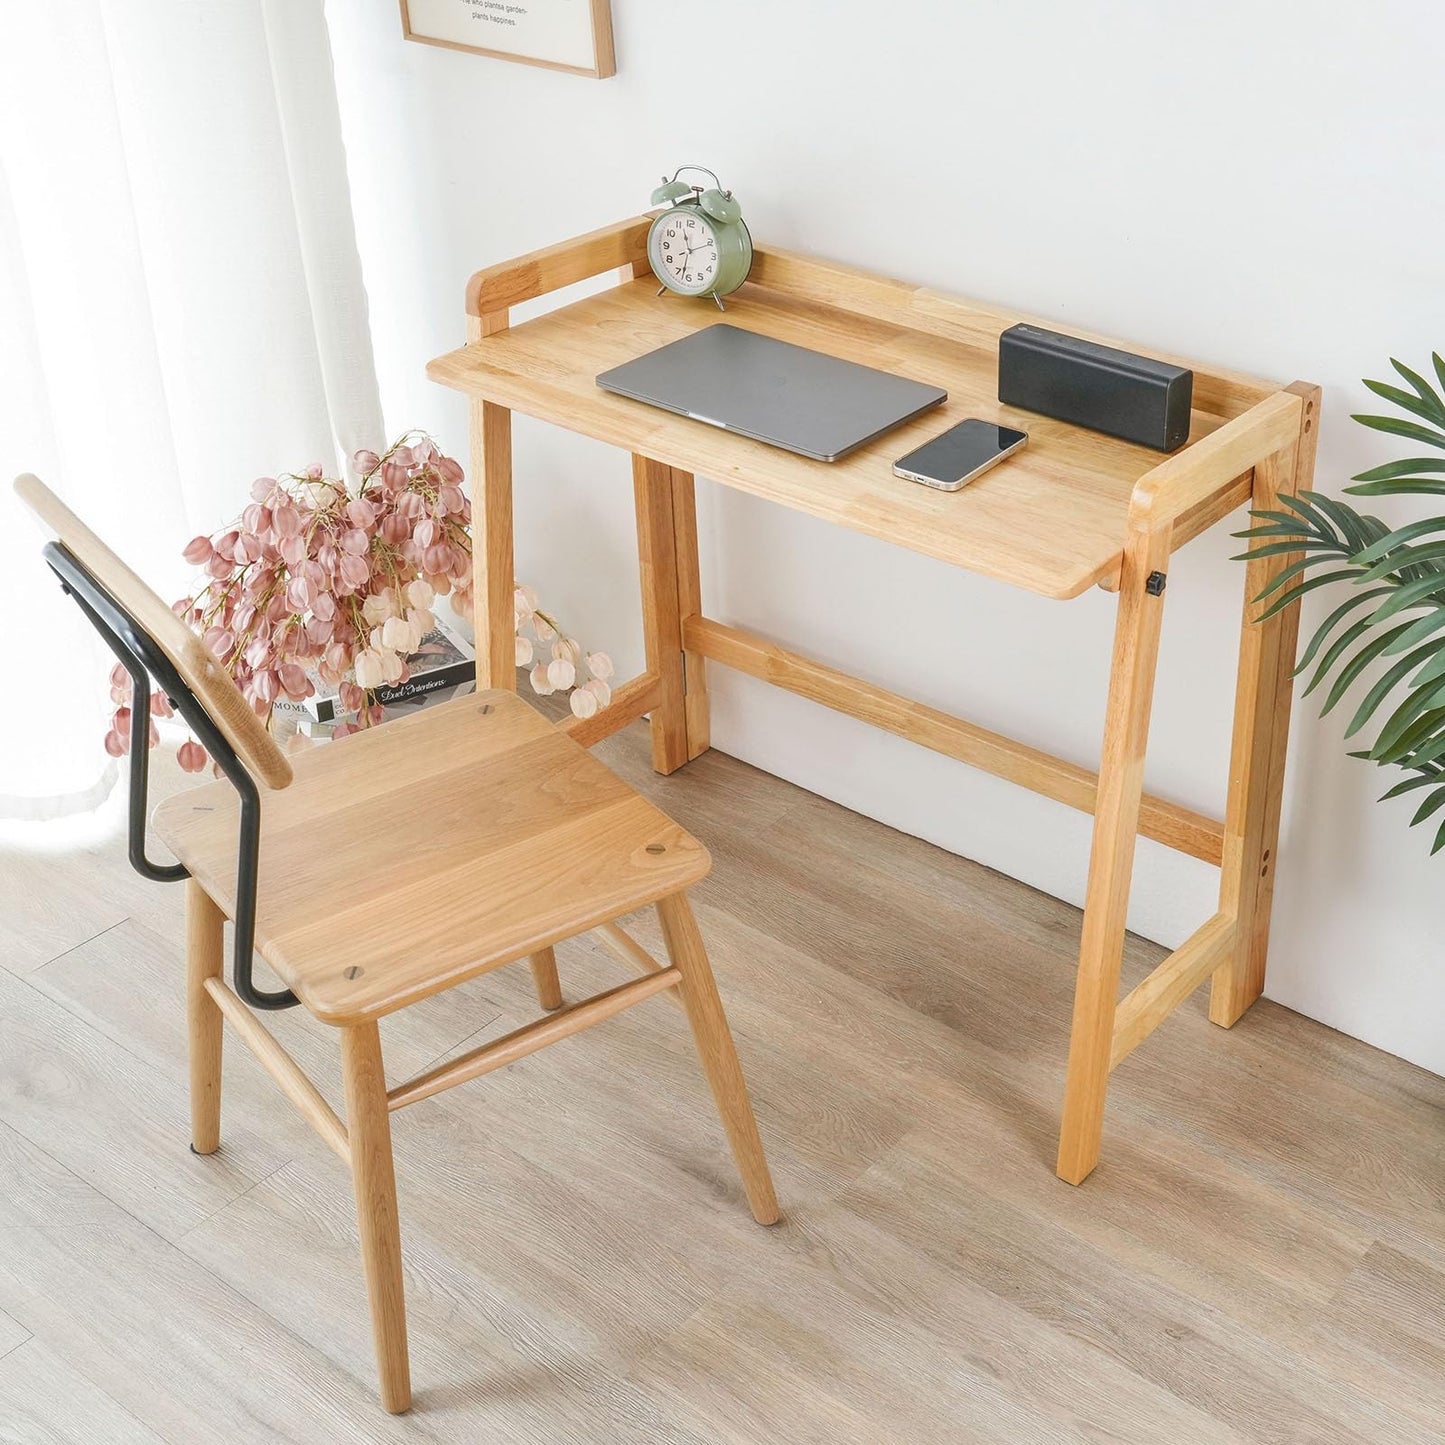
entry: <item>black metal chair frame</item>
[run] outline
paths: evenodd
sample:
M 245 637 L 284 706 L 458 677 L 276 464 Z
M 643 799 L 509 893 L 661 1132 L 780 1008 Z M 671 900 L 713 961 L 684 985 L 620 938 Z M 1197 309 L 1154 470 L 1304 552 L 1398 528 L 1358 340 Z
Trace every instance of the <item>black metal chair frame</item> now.
M 275 1010 L 295 1006 L 299 1001 L 291 990 L 267 991 L 258 989 L 252 980 L 258 876 L 261 811 L 258 787 L 236 752 L 159 645 L 62 544 L 51 542 L 42 549 L 47 563 L 129 674 L 133 685 L 129 749 L 128 856 L 133 869 L 150 881 L 171 882 L 190 877 L 183 864 L 154 864 L 147 855 L 150 703 L 153 679 L 236 790 L 240 799 L 236 903 L 233 916 L 233 988 L 238 997 L 254 1009 Z

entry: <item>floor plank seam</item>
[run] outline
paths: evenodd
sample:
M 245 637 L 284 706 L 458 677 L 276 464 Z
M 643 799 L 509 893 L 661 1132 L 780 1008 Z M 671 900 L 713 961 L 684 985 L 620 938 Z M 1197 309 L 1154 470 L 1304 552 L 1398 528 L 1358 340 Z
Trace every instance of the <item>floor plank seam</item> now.
M 183 1231 L 171 1243 L 178 1246 L 197 1229 L 201 1228 L 250 1194 L 283 1170 L 298 1162 L 292 1157 L 276 1167 L 235 1195 L 218 1208 Z M 208 1156 L 196 1156 L 202 1159 Z
M 27 981 L 46 968 L 129 922 L 133 921 L 131 915 L 123 918 L 81 941 L 74 944 L 23 974 L 17 976 Z
M 499 1011 L 477 1028 L 441 1052 L 414 1073 L 413 1077 L 424 1074 L 454 1054 L 465 1045 L 484 1033 L 503 1017 L 503 1011 Z
M 35 1340 L 35 1334 L 27 1332 L 24 1338 L 17 1341 L 12 1345 L 0 1351 L 0 1361 L 13 1354 L 18 1350 Z

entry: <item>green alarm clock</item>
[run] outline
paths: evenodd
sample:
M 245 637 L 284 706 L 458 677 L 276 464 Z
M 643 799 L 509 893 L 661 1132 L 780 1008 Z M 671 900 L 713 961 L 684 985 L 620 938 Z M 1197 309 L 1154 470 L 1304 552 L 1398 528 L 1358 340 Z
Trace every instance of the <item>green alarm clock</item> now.
M 651 204 L 668 206 L 653 222 L 648 234 L 647 253 L 652 269 L 662 284 L 659 295 L 668 289 L 684 296 L 709 296 L 724 310 L 721 297 L 737 289 L 749 275 L 753 257 L 751 238 L 742 217 L 739 203 L 730 191 L 723 191 L 715 173 L 700 166 L 683 166 L 652 192 Z M 709 174 L 715 185 L 708 189 L 678 179 L 683 170 Z

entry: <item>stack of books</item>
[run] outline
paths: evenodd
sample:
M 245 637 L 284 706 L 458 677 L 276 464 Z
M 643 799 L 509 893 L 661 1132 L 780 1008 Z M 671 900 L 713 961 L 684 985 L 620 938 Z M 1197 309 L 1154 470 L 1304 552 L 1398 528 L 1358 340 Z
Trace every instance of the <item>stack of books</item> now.
M 475 691 L 475 655 L 473 647 L 458 630 L 453 617 L 438 615 L 436 625 L 423 639 L 417 651 L 408 657 L 410 674 L 406 682 L 374 689 L 373 698 L 391 712 L 400 708 L 417 709 Z M 274 705 L 279 720 L 294 724 L 295 730 L 311 738 L 328 739 L 335 727 L 347 719 L 338 702 L 339 686 L 325 683 L 313 672 L 310 676 L 315 692 L 300 702 L 282 696 Z

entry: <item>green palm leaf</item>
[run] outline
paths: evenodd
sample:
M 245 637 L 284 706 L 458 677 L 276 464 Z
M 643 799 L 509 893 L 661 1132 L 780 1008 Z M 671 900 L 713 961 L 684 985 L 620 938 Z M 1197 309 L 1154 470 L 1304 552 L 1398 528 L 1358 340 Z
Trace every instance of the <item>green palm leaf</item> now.
M 1434 447 L 1445 449 L 1445 434 L 1430 428 L 1396 418 L 1369 414 L 1352 414 L 1352 420 L 1376 430 L 1422 442 Z
M 1406 458 L 1383 464 L 1355 475 L 1352 480 L 1359 482 L 1369 482 L 1386 481 L 1396 478 L 1410 476 L 1417 472 L 1445 472 L 1445 461 L 1432 458 Z
M 1445 479 L 1438 481 L 1421 478 L 1413 478 L 1399 481 L 1376 482 L 1351 486 L 1344 489 L 1348 494 L 1364 496 L 1421 494 L 1445 494 Z
M 1390 589 L 1382 587 L 1351 594 L 1319 626 L 1295 668 L 1296 677 L 1305 671 L 1335 626 L 1351 611 L 1367 602 L 1387 594 Z
M 1445 532 L 1445 518 L 1431 517 L 1412 522 L 1390 532 L 1350 559 L 1362 565 L 1372 563 L 1396 547 L 1413 541 L 1418 537 L 1439 531 Z
M 1373 714 L 1375 710 L 1393 688 L 1431 656 L 1434 650 L 1433 644 L 1427 644 L 1399 660 L 1384 672 L 1367 692 L 1346 729 L 1345 736 L 1350 737 L 1360 730 Z
M 1239 561 L 1268 563 L 1271 572 L 1255 599 L 1263 622 L 1322 588 L 1351 583 L 1316 627 L 1296 666 L 1295 676 L 1308 679 L 1301 695 L 1325 690 L 1321 716 L 1333 710 L 1359 681 L 1364 687 L 1344 734 L 1352 738 L 1384 716 L 1371 747 L 1348 755 L 1404 771 L 1383 799 L 1423 793 L 1410 825 L 1436 820 L 1432 855 L 1445 844 L 1445 712 L 1445 515 L 1407 518 L 1393 527 L 1352 503 L 1351 497 L 1396 496 L 1445 497 L 1445 357 L 1431 354 L 1432 377 L 1392 358 L 1390 380 L 1365 380 L 1365 387 L 1393 410 L 1388 414 L 1355 414 L 1355 420 L 1372 431 L 1422 444 L 1433 453 L 1385 460 L 1357 474 L 1341 497 L 1311 491 L 1279 495 L 1269 507 L 1251 510 L 1249 528 L 1235 535 L 1248 544 Z
M 1403 624 L 1389 632 L 1377 634 L 1362 646 L 1342 668 L 1328 694 L 1320 715 L 1325 716 L 1336 706 L 1348 689 L 1370 663 L 1383 652 L 1389 641 L 1403 629 Z

